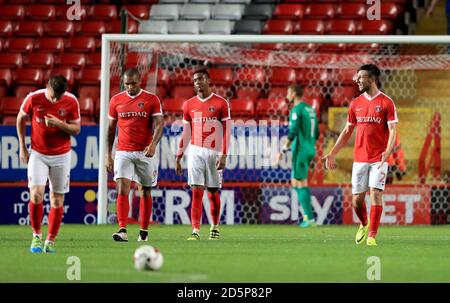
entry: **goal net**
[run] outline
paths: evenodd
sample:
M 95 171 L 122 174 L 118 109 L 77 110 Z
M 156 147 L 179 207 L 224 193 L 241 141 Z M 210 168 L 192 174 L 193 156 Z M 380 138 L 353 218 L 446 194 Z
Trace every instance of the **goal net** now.
M 290 187 L 291 169 L 291 153 L 276 164 L 275 156 L 287 138 L 290 105 L 285 98 L 288 84 L 301 84 L 304 88 L 303 100 L 315 108 L 319 118 L 320 136 L 316 146 L 317 153 L 310 168 L 308 180 L 312 195 L 313 208 L 318 224 L 352 224 L 357 222 L 351 203 L 351 173 L 353 158 L 353 137 L 337 158 L 337 171 L 325 171 L 321 157 L 331 149 L 346 122 L 347 108 L 352 99 L 359 95 L 354 79 L 357 70 L 363 63 L 375 63 L 381 70 L 381 88 L 396 104 L 399 120 L 395 151 L 389 160 L 388 184 L 383 194 L 384 210 L 382 224 L 440 224 L 450 222 L 448 187 L 450 171 L 450 124 L 446 118 L 450 112 L 450 54 L 448 37 L 374 36 L 311 36 L 307 37 L 275 36 L 176 36 L 141 35 L 103 35 L 102 82 L 100 136 L 100 154 L 105 154 L 107 121 L 106 114 L 110 97 L 120 91 L 120 76 L 127 68 L 136 67 L 141 72 L 143 88 L 158 95 L 163 103 L 165 127 L 157 156 L 160 160 L 158 187 L 153 190 L 154 203 L 152 221 L 163 224 L 190 224 L 190 191 L 186 184 L 187 176 L 177 177 L 174 170 L 174 157 L 181 133 L 182 103 L 194 95 L 191 73 L 202 66 L 208 68 L 215 92 L 229 100 L 232 114 L 230 150 L 224 175 L 224 185 L 221 192 L 222 208 L 221 223 L 226 224 L 295 224 L 302 220 L 303 211 L 299 205 L 295 191 Z M 100 170 L 99 177 L 99 223 L 115 222 L 115 194 L 111 176 Z M 209 222 L 209 203 L 205 196 L 203 223 Z M 137 200 L 137 190 L 131 197 Z

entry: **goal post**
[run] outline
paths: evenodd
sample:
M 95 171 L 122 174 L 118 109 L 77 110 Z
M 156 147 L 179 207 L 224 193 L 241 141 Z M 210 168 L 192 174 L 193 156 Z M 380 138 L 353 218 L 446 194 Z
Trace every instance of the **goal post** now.
M 216 43 L 223 45 L 276 44 L 287 44 L 291 45 L 310 44 L 323 45 L 327 44 L 362 45 L 378 44 L 382 46 L 387 45 L 425 45 L 429 46 L 440 45 L 442 50 L 428 54 L 427 48 L 422 52 L 410 54 L 409 50 L 404 53 L 395 53 L 405 60 L 398 66 L 394 66 L 397 59 L 386 52 L 381 59 L 375 54 L 367 53 L 367 57 L 357 53 L 352 56 L 341 50 L 339 54 L 327 53 L 327 58 L 337 58 L 333 64 L 316 60 L 309 65 L 313 69 L 319 68 L 330 69 L 340 66 L 346 67 L 362 64 L 365 58 L 386 60 L 387 64 L 393 64 L 393 69 L 398 69 L 408 73 L 409 69 L 422 70 L 441 70 L 446 71 L 450 70 L 450 56 L 446 51 L 450 44 L 450 36 L 430 36 L 364 35 L 360 36 L 352 35 L 326 36 L 322 35 L 318 36 L 314 35 L 303 36 L 291 35 L 161 35 L 139 34 L 103 34 L 102 40 L 100 114 L 99 135 L 99 156 L 98 189 L 97 199 L 98 203 L 98 224 L 107 224 L 108 188 L 108 176 L 105 166 L 105 157 L 107 150 L 108 109 L 111 89 L 111 79 L 118 75 L 111 75 L 113 52 L 112 45 L 116 43 L 125 44 L 137 44 L 141 45 L 158 43 L 162 45 L 173 44 L 180 44 L 206 45 Z M 290 57 L 285 60 L 298 59 L 299 52 L 292 54 L 287 54 L 280 50 L 272 49 L 268 51 L 280 58 Z M 337 123 L 344 113 L 340 110 L 327 112 L 328 116 L 334 121 L 333 125 L 337 127 L 336 131 L 342 124 Z M 196 56 L 201 50 L 193 48 L 192 52 L 194 60 L 212 60 L 216 54 L 209 54 Z M 215 47 L 214 51 L 230 56 L 227 61 L 221 62 L 228 65 L 233 59 L 241 63 L 246 59 L 234 58 L 227 53 L 228 49 L 224 46 L 223 50 Z M 179 51 L 179 49 L 165 46 L 161 48 L 168 53 Z M 430 107 L 421 100 L 417 99 L 413 106 Z M 390 75 L 391 79 L 403 80 L 402 75 L 399 73 L 394 76 Z M 417 109 L 417 118 L 424 112 L 429 112 Z M 324 150 L 329 151 L 329 143 L 324 145 Z M 264 67 L 268 67 L 263 65 L 272 62 L 268 60 L 260 64 Z M 319 89 L 327 84 L 315 84 Z M 315 50 L 308 53 L 314 58 Z M 317 59 L 323 53 L 317 51 Z M 448 123 L 441 126 L 448 129 Z M 302 68 L 302 66 L 294 66 L 294 68 Z M 273 180 L 263 180 L 268 183 Z M 431 121 L 424 121 L 427 125 Z M 359 63 L 354 61 L 360 59 Z M 265 79 L 269 81 L 270 76 Z M 169 57 L 167 62 L 171 62 Z M 407 87 L 403 92 L 407 92 Z

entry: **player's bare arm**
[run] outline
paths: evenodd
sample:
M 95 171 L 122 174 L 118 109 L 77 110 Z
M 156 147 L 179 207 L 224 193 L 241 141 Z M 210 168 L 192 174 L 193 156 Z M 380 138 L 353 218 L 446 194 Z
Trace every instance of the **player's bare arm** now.
M 388 124 L 389 132 L 389 136 L 388 143 L 386 149 L 382 154 L 381 162 L 380 163 L 379 167 L 381 167 L 382 166 L 384 162 L 386 162 L 389 156 L 392 152 L 394 148 L 396 135 L 397 135 L 397 123 L 390 123 Z
M 51 114 L 47 114 L 45 117 L 45 122 L 48 127 L 57 127 L 61 129 L 64 132 L 70 135 L 76 135 L 80 133 L 80 123 L 78 122 L 65 122 L 61 120 L 55 116 Z
M 176 156 L 175 163 L 175 167 L 176 173 L 178 176 L 182 176 L 183 172 L 182 171 L 181 164 L 181 160 L 183 156 L 184 152 L 189 144 L 191 137 L 190 124 L 188 123 L 184 123 L 184 125 L 178 150 Z
M 156 148 L 162 136 L 163 130 L 163 119 L 162 115 L 158 116 L 154 116 L 153 119 L 153 129 L 154 129 L 152 142 L 144 149 L 144 153 L 146 157 L 151 157 L 155 154 Z
M 327 169 L 334 170 L 335 168 L 335 158 L 338 153 L 346 144 L 351 137 L 352 134 L 355 127 L 355 125 L 351 124 L 347 124 L 343 130 L 340 134 L 335 144 L 330 152 L 322 158 L 325 160 L 325 165 Z
M 20 159 L 24 164 L 28 163 L 29 157 L 29 153 L 26 147 L 25 142 L 25 127 L 27 116 L 21 111 L 19 111 L 16 122 L 17 132 L 20 146 L 19 157 L 20 155 Z
M 109 121 L 108 128 L 108 138 L 107 145 L 106 164 L 106 168 L 108 172 L 113 172 L 114 162 L 112 155 L 112 148 L 114 143 L 116 128 L 117 124 L 117 120 L 110 119 Z

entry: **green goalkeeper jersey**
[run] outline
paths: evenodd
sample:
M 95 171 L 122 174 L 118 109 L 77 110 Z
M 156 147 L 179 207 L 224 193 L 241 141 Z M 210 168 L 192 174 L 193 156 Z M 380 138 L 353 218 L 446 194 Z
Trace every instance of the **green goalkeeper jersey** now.
M 317 115 L 315 109 L 303 102 L 301 102 L 294 106 L 290 113 L 288 138 L 292 141 L 292 151 L 293 155 L 299 153 L 306 155 L 315 155 L 315 144 L 319 136 Z

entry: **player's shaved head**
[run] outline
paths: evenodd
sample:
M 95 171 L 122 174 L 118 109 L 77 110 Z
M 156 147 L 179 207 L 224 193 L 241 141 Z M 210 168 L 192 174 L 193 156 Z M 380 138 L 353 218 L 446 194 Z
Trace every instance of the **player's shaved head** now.
M 131 68 L 127 69 L 124 73 L 124 76 L 126 76 L 130 78 L 135 77 L 135 76 L 139 78 L 137 79 L 140 79 L 140 74 L 137 68 Z
M 68 83 L 67 85 L 67 80 L 64 76 L 60 75 L 56 75 L 51 77 L 50 78 L 48 81 L 48 87 L 50 87 L 53 91 L 56 97 L 58 97 L 62 96 L 67 89 Z

